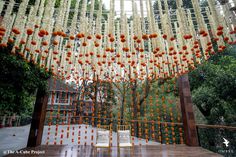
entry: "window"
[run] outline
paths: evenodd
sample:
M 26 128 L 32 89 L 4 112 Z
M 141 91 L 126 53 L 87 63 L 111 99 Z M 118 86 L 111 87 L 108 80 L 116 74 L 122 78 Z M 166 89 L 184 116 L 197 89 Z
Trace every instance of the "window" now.
M 69 93 L 63 92 L 56 92 L 55 97 L 55 104 L 69 104 L 70 100 L 69 102 L 70 99 L 70 97 Z

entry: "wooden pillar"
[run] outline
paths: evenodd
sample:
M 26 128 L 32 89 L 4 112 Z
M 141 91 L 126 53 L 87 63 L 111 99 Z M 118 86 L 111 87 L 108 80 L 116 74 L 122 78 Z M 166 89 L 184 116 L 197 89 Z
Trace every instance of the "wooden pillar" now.
M 40 89 L 38 89 L 37 94 L 36 100 L 33 113 L 31 125 L 28 140 L 27 147 L 35 147 L 41 145 L 42 138 L 44 126 L 45 119 L 46 115 L 46 111 L 48 100 L 48 94 Z
M 183 123 L 184 129 L 184 133 L 186 145 L 191 146 L 199 146 L 197 131 L 195 123 L 195 121 L 192 104 L 191 94 L 190 90 L 190 86 L 188 78 L 188 75 L 183 75 L 178 79 L 179 89 L 180 100 L 182 116 Z

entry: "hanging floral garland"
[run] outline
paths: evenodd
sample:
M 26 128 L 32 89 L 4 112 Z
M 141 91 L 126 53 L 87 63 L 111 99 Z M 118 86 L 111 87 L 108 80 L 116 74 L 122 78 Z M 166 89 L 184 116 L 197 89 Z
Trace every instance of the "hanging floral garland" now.
M 20 4 L 17 14 L 12 14 L 15 3 L 14 0 L 7 2 L 0 1 L 0 11 L 2 11 L 5 4 L 7 7 L 0 26 L 0 46 L 5 47 L 9 44 L 13 44 L 12 53 L 18 53 L 28 61 L 32 61 L 47 70 L 51 70 L 53 74 L 68 80 L 73 79 L 78 83 L 82 80 L 90 80 L 97 78 L 102 81 L 118 82 L 123 81 L 132 81 L 136 79 L 164 78 L 177 77 L 194 69 L 196 65 L 207 59 L 217 51 L 221 52 L 226 48 L 228 44 L 236 44 L 236 27 L 226 23 L 221 14 L 217 11 L 213 0 L 208 0 L 208 5 L 205 9 L 207 17 L 208 23 L 204 20 L 201 8 L 198 0 L 191 0 L 193 5 L 194 17 L 189 8 L 182 8 L 183 4 L 181 0 L 176 2 L 177 6 L 175 13 L 176 17 L 174 20 L 170 12 L 167 0 L 162 1 L 158 0 L 158 8 L 159 14 L 154 13 L 151 0 L 140 0 L 140 10 L 138 9 L 136 0 L 132 0 L 132 19 L 129 19 L 124 8 L 125 0 L 120 0 L 120 16 L 118 17 L 115 12 L 115 0 L 110 0 L 110 11 L 108 15 L 108 20 L 103 19 L 102 4 L 100 0 L 99 10 L 94 10 L 95 1 L 92 0 L 90 10 L 87 10 L 87 0 L 83 0 L 81 10 L 79 10 L 79 1 L 76 2 L 73 17 L 69 19 L 71 0 L 61 1 L 59 8 L 55 9 L 55 0 L 49 1 L 45 4 L 45 0 L 36 0 L 35 5 L 30 7 L 30 12 L 26 14 L 28 0 L 23 0 Z M 218 49 L 213 49 L 213 43 L 217 44 Z M 161 3 L 164 2 L 164 11 Z M 95 12 L 98 17 L 93 17 Z M 155 18 L 158 15 L 160 19 Z M 195 20 L 197 24 L 193 24 Z

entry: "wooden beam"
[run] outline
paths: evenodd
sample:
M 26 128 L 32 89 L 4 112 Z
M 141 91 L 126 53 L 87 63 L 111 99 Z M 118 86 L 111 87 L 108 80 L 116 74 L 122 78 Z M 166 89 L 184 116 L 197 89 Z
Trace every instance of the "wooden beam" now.
M 188 78 L 188 75 L 184 75 L 180 77 L 179 77 L 178 81 L 179 87 L 179 91 L 181 107 L 182 117 L 184 130 L 184 134 L 186 142 L 186 145 L 191 146 L 199 146 L 197 131 L 195 121 L 192 104 L 191 94 L 190 90 L 190 86 Z
M 234 130 L 236 130 L 236 127 L 232 126 L 220 125 L 213 125 L 201 124 L 197 124 L 195 125 L 199 128 L 208 128 L 221 129 Z
M 35 147 L 41 145 L 42 138 L 44 126 L 45 119 L 46 115 L 46 111 L 48 100 L 48 94 L 44 91 L 43 91 L 39 88 L 37 92 L 36 102 L 35 103 L 32 119 L 29 135 L 28 140 L 27 147 Z

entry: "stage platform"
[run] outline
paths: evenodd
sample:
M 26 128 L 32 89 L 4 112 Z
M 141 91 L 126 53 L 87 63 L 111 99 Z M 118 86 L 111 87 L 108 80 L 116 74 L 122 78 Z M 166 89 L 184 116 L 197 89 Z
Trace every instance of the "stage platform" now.
M 37 157 L 89 157 L 97 156 L 95 157 L 221 157 L 221 155 L 212 152 L 207 150 L 200 147 L 189 147 L 185 145 L 155 145 L 135 146 L 131 148 L 120 148 L 116 147 L 104 148 L 96 148 L 92 146 L 76 146 L 50 145 L 44 145 L 34 148 L 29 148 L 23 149 L 20 151 L 14 153 L 16 154 L 10 154 L 5 156 L 10 157 L 18 157 L 22 156 Z

